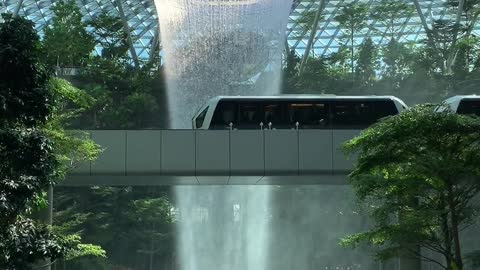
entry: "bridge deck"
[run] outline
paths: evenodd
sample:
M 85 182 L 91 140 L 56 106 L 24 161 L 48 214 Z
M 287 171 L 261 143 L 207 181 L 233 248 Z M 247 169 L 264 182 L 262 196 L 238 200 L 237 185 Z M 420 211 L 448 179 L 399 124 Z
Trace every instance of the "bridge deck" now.
M 88 132 L 94 141 L 102 146 L 104 151 L 96 161 L 82 164 L 75 169 L 62 184 L 70 186 L 97 185 L 193 185 L 197 184 L 206 185 L 280 184 L 345 184 L 346 174 L 352 169 L 352 162 L 346 159 L 340 148 L 342 143 L 359 133 L 359 130 L 224 130 L 96 130 Z

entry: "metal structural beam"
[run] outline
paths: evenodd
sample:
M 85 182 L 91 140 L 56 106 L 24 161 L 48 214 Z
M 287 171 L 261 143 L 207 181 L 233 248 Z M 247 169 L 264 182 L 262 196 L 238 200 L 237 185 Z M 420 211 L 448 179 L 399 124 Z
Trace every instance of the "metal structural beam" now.
M 358 134 L 361 130 L 205 130 L 97 130 L 89 132 L 92 139 L 105 149 L 99 158 L 94 162 L 79 165 L 67 178 L 63 185 L 77 186 L 100 185 L 230 185 L 275 184 L 288 185 L 307 184 L 332 184 L 341 185 L 346 184 L 346 175 L 352 168 L 352 160 L 347 160 L 340 148 L 342 143 Z
M 151 63 L 155 58 L 156 54 L 160 53 L 159 52 L 160 42 L 160 28 L 158 25 L 156 29 L 155 28 L 155 32 L 154 36 L 150 50 L 149 59 L 149 63 Z
M 116 6 L 118 10 L 120 17 L 122 21 L 124 30 L 127 35 L 127 42 L 128 42 L 131 55 L 134 62 L 135 67 L 138 68 L 139 66 L 139 62 L 138 57 L 135 50 L 131 33 L 131 30 L 128 24 L 128 21 L 125 15 L 122 4 L 120 0 L 115 0 Z
M 22 6 L 23 2 L 23 0 L 18 0 L 17 6 L 16 4 L 13 14 L 13 17 L 16 17 L 18 14 Z
M 303 56 L 302 59 L 299 70 L 299 73 L 302 73 L 303 71 L 309 55 L 309 53 L 313 44 L 313 42 L 317 33 L 318 26 L 322 12 L 325 7 L 326 3 L 326 0 L 320 0 L 320 3 L 315 15 L 315 17 L 311 27 L 309 39 Z
M 425 17 L 420 5 L 419 0 L 413 0 L 417 13 L 419 17 L 424 30 L 427 36 L 428 41 L 431 46 L 435 46 L 435 44 L 433 36 L 431 32 L 431 30 L 428 26 L 428 24 Z M 431 5 L 429 9 L 430 11 L 431 9 Z
M 302 37 L 306 35 L 308 31 L 308 27 L 305 27 L 303 30 L 301 35 L 298 36 L 301 37 L 297 39 L 293 46 L 293 47 L 297 47 L 299 44 L 302 38 Z M 303 13 L 299 14 L 298 13 L 296 9 L 299 6 L 300 2 L 301 1 L 297 2 L 296 1 L 296 5 L 292 6 L 291 14 L 295 14 L 301 17 Z M 287 30 L 287 43 L 288 41 L 288 36 L 293 33 L 295 27 L 299 25 L 298 21 L 294 21 L 294 26 L 288 29 Z M 305 9 L 308 10 L 314 6 L 315 0 L 312 0 L 309 4 Z

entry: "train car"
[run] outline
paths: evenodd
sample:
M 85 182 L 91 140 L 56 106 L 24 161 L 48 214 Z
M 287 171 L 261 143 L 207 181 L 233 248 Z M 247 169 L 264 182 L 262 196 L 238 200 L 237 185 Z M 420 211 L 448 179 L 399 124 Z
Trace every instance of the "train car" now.
M 459 114 L 471 115 L 475 115 L 480 116 L 480 96 L 474 95 L 459 95 L 448 98 L 444 101 L 444 105 L 451 110 Z M 444 108 L 440 110 L 446 110 Z
M 398 114 L 407 107 L 403 101 L 393 96 L 346 96 L 324 95 L 282 95 L 278 96 L 219 96 L 208 101 L 192 119 L 193 129 L 211 129 L 215 130 L 234 129 L 364 129 L 384 117 Z

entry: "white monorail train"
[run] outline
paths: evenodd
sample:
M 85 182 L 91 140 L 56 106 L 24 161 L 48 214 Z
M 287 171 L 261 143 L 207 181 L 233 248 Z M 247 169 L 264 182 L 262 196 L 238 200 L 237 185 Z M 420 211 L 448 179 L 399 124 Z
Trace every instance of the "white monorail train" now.
M 219 96 L 208 101 L 192 119 L 193 129 L 214 129 L 218 130 L 229 129 L 357 129 L 363 129 L 384 117 L 397 114 L 406 108 L 405 103 L 397 97 L 391 96 L 346 96 L 324 95 L 283 95 L 279 96 Z
M 448 106 L 450 110 L 459 114 L 474 115 L 480 116 L 480 96 L 474 95 L 459 95 L 448 98 L 444 102 L 444 104 Z

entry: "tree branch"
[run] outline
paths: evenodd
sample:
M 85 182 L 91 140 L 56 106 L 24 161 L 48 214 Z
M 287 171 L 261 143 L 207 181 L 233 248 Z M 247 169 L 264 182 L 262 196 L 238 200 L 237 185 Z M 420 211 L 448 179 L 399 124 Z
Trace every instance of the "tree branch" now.
M 407 251 L 408 251 L 418 258 L 419 258 L 423 261 L 430 262 L 434 263 L 446 270 L 449 269 L 445 266 L 440 262 L 436 260 L 429 257 L 427 257 L 421 254 L 421 252 L 416 251 L 413 249 L 406 247 Z

